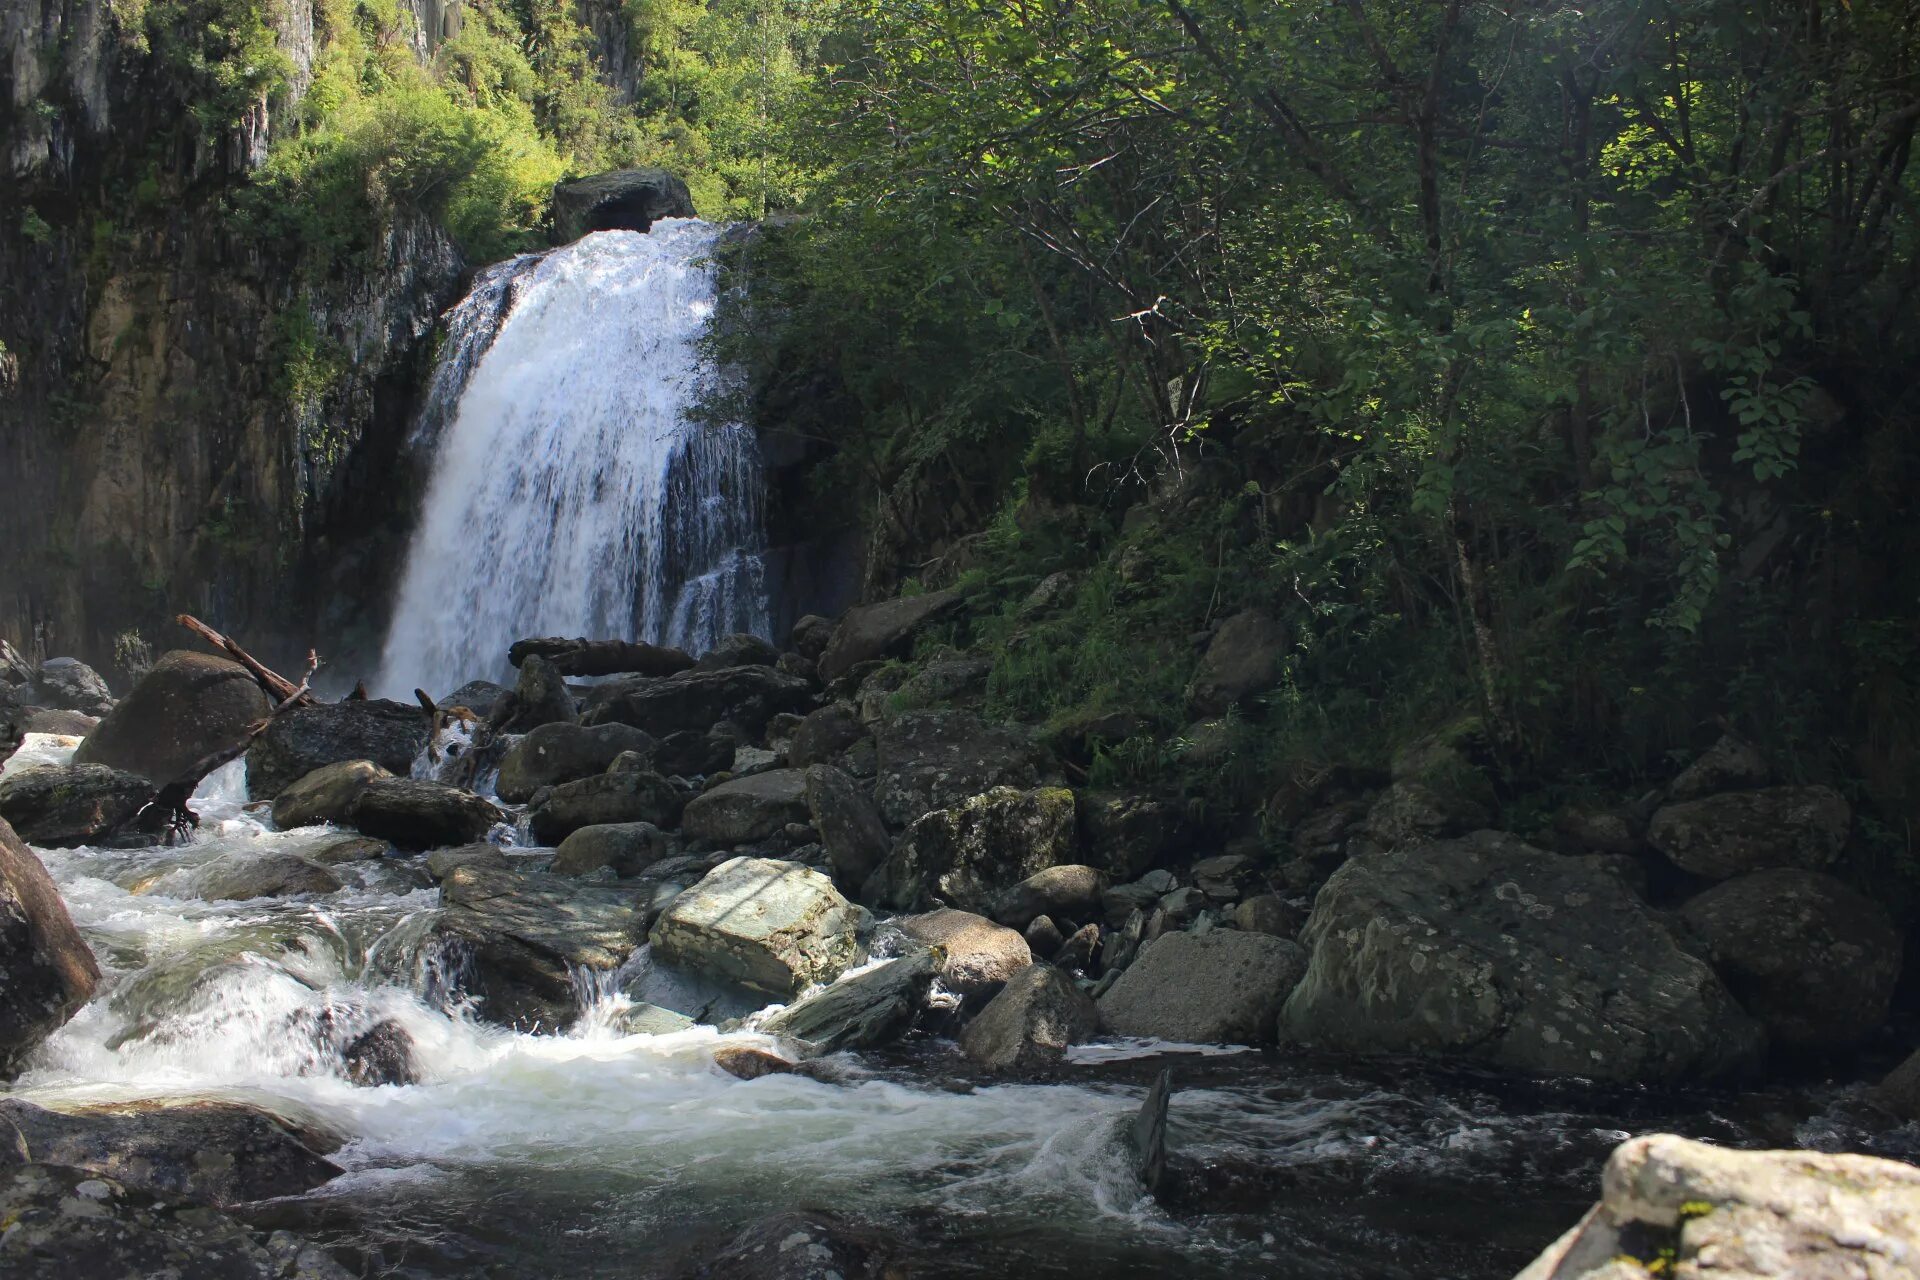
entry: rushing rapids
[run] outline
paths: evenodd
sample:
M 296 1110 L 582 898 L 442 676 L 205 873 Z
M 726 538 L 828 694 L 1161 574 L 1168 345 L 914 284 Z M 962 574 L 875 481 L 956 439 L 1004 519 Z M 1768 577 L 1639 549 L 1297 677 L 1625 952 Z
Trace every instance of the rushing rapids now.
M 502 676 L 508 645 L 524 635 L 583 635 L 646 640 L 703 652 L 723 635 L 770 629 L 762 569 L 762 486 L 756 442 L 749 428 L 696 422 L 691 410 L 714 371 L 703 363 L 698 343 L 714 309 L 715 282 L 708 258 L 723 228 L 689 219 L 666 219 L 647 232 L 601 231 L 547 254 L 523 256 L 482 273 L 469 296 L 448 315 L 449 338 L 416 433 L 419 447 L 433 449 L 432 475 L 384 650 L 381 685 L 402 698 L 418 685 L 438 694 L 473 676 Z

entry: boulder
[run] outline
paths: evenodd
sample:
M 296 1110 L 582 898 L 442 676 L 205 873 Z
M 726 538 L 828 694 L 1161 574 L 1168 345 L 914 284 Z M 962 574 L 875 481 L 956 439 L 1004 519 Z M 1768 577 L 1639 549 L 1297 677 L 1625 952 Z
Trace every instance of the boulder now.
M 1022 730 L 1008 726 L 989 726 L 967 711 L 924 711 L 904 714 L 882 724 L 877 733 L 875 801 L 888 824 L 904 828 L 931 811 L 950 808 L 995 787 L 1030 788 L 1039 781 L 1040 754 Z
M 496 790 L 500 798 L 510 803 L 525 803 L 542 787 L 569 782 L 606 772 L 615 759 L 628 750 L 649 755 L 657 745 L 650 735 L 629 725 L 612 723 L 588 727 L 568 722 L 552 722 L 535 727 L 510 748 L 501 760 Z
M 436 703 L 440 708 L 450 710 L 463 707 L 485 720 L 504 696 L 510 691 L 503 686 L 492 681 L 472 680 L 439 698 Z
M 866 899 L 899 910 L 923 909 L 938 904 L 990 914 L 998 889 L 1073 858 L 1075 845 L 1073 793 L 1056 787 L 1025 792 L 1002 786 L 968 799 L 954 808 L 930 812 L 911 827 L 862 891 Z
M 810 820 L 817 832 L 833 874 L 843 885 L 860 886 L 885 859 L 892 849 L 892 840 L 873 803 L 849 775 L 829 765 L 817 764 L 805 769 L 805 801 Z
M 342 1072 L 351 1083 L 363 1087 L 419 1083 L 420 1073 L 414 1051 L 414 1040 L 398 1022 L 388 1019 L 375 1024 L 343 1045 L 340 1051 Z
M 616 876 L 624 878 L 637 875 L 676 850 L 674 839 L 652 823 L 632 822 L 586 826 L 573 831 L 557 847 L 551 870 L 555 875 L 584 876 L 604 867 L 611 868 Z
M 276 796 L 288 786 L 322 766 L 344 761 L 367 760 L 401 777 L 409 775 L 415 758 L 426 748 L 431 730 L 429 718 L 419 706 L 383 700 L 360 700 L 293 708 L 275 718 L 251 746 L 246 755 L 250 791 L 259 796 Z
M 1681 946 L 1661 919 L 1617 879 L 1579 860 L 1536 849 L 1504 833 L 1486 832 L 1411 849 L 1363 853 L 1348 861 L 1321 889 L 1301 940 L 1311 952 L 1307 973 L 1286 1003 L 1283 1036 L 1306 1046 L 1342 1052 L 1423 1053 L 1463 1057 L 1518 1071 L 1624 1081 L 1671 1081 L 1730 1074 L 1755 1062 L 1763 1040 L 1760 1029 L 1737 1005 L 1709 966 Z
M 476 998 L 481 1017 L 520 1030 L 562 1031 L 578 1015 L 576 971 L 612 972 L 643 941 L 655 907 L 655 887 L 643 883 L 617 886 L 592 885 L 564 877 L 464 866 L 453 868 L 441 884 L 443 911 L 434 928 L 464 994 Z
M 820 1054 L 877 1046 L 892 1041 L 908 1031 L 924 1006 L 937 968 L 933 954 L 924 949 L 915 949 L 912 953 L 887 960 L 853 976 L 841 978 L 825 988 L 787 1006 L 767 1020 L 761 1028 L 769 1034 L 798 1039 Z
M 0 781 L 0 818 L 11 824 L 22 840 L 45 847 L 68 847 L 87 844 L 111 837 L 132 823 L 154 794 L 154 785 L 143 777 L 96 764 L 40 767 L 23 770 Z
M 490 843 L 474 843 L 455 847 L 435 849 L 426 856 L 426 867 L 429 875 L 436 881 L 445 881 L 457 868 L 468 867 L 489 870 L 510 871 L 513 865 L 500 847 Z
M 1688 901 L 1679 914 L 1684 925 L 1702 944 L 1707 957 L 1740 1004 L 1766 1028 L 1773 1046 L 1794 1051 L 1823 1053 L 1850 1048 L 1885 1022 L 1902 964 L 1902 935 L 1882 907 L 1830 876 L 1812 871 L 1779 869 L 1735 877 Z
M 1288 645 L 1287 631 L 1281 624 L 1259 610 L 1245 610 L 1226 619 L 1212 637 L 1187 690 L 1189 706 L 1197 715 L 1220 715 L 1243 700 L 1276 684 L 1282 672 Z
M 1132 794 L 1085 792 L 1079 796 L 1078 807 L 1084 859 L 1108 872 L 1115 880 L 1133 880 L 1151 870 L 1186 844 L 1189 835 L 1182 807 L 1174 801 Z
M 370 837 L 347 833 L 325 836 L 302 850 L 301 855 L 318 864 L 329 867 L 356 862 L 377 860 L 387 855 L 390 847 L 387 842 Z
M 856 1230 L 832 1213 L 812 1211 L 780 1213 L 760 1220 L 739 1233 L 709 1261 L 686 1274 L 706 1280 L 880 1280 L 886 1276 L 905 1275 L 888 1264 L 892 1251 L 879 1241 Z
M 45 708 L 75 711 L 94 716 L 104 716 L 112 709 L 113 700 L 105 680 L 89 666 L 71 657 L 55 657 L 43 661 L 36 670 L 30 690 L 31 704 Z
M 866 736 L 868 731 L 850 703 L 835 702 L 807 714 L 793 732 L 788 743 L 788 759 L 790 766 L 803 768 L 816 764 L 830 763 L 844 751 Z
M 1874 1087 L 1870 1095 L 1875 1102 L 1906 1121 L 1920 1121 L 1920 1050 L 1916 1050 Z
M 780 833 L 788 823 L 808 821 L 805 773 L 795 769 L 775 769 L 745 777 L 737 777 L 708 790 L 687 804 L 681 823 L 686 840 L 697 846 L 728 848 L 765 841 Z
M 1272 1040 L 1282 1006 L 1306 969 L 1306 953 L 1298 944 L 1264 935 L 1217 929 L 1203 933 L 1169 932 L 1147 944 L 1098 1002 L 1102 1027 L 1116 1034 L 1164 1039 L 1177 1042 L 1265 1044 Z
M 607 172 L 557 184 L 552 197 L 553 225 L 556 244 L 568 244 L 591 232 L 607 230 L 645 231 L 662 218 L 690 218 L 697 215 L 686 182 L 662 168 L 634 168 Z
M 825 875 L 796 863 L 740 856 L 721 864 L 693 887 L 680 895 L 655 923 L 650 935 L 655 955 L 663 961 L 787 999 L 815 983 L 830 981 L 859 960 L 864 913 L 839 894 Z
M 402 849 L 421 850 L 479 842 L 495 824 L 505 820 L 505 814 L 490 802 L 470 791 L 437 782 L 394 778 L 372 780 L 362 791 L 349 810 L 348 821 L 362 833 L 384 839 Z
M 694 1018 L 650 1003 L 640 1002 L 624 1008 L 614 1015 L 612 1027 L 622 1035 L 665 1035 L 691 1030 L 699 1025 Z
M 723 638 L 694 664 L 696 670 L 709 671 L 746 666 L 775 666 L 781 654 L 770 642 L 748 633 L 736 633 Z
M 252 726 L 272 712 L 270 699 L 244 667 L 227 659 L 188 651 L 173 651 L 163 655 L 120 702 L 89 732 L 74 757 L 74 764 L 100 764 L 145 777 L 156 786 L 199 777 L 195 770 L 207 757 L 244 746 Z
M 1722 879 L 1745 872 L 1777 868 L 1820 869 L 1832 863 L 1846 844 L 1852 816 L 1846 800 L 1830 787 L 1786 787 L 1726 793 L 1664 806 L 1653 814 L 1648 833 L 1649 842 L 1682 869 L 1712 879 Z
M 545 724 L 576 722 L 578 714 L 574 698 L 561 673 L 553 663 L 538 655 L 529 655 L 522 660 L 515 688 L 497 700 L 488 718 L 488 726 L 495 735 L 527 733 Z
M 1276 894 L 1261 894 L 1245 899 L 1235 907 L 1232 917 L 1235 927 L 1243 931 L 1290 939 L 1297 936 L 1304 922 L 1304 914 Z
M 1909 1164 L 1867 1156 L 1796 1151 L 1739 1151 L 1664 1134 L 1634 1138 L 1615 1149 L 1602 1175 L 1602 1198 L 1587 1215 L 1518 1275 L 1517 1280 L 1648 1280 L 1655 1276 L 1695 1280 L 1911 1280 L 1920 1274 L 1920 1170 Z
M 681 730 L 662 738 L 654 754 L 655 771 L 667 776 L 700 777 L 727 770 L 737 749 L 734 738 L 730 734 Z
M 1083 926 L 1066 939 L 1050 959 L 1058 968 L 1075 973 L 1088 973 L 1094 970 L 1096 957 L 1101 954 L 1101 926 L 1095 922 Z
M 339 1176 L 342 1170 L 269 1115 L 244 1106 L 210 1103 L 111 1110 L 51 1111 L 21 1100 L 0 1098 L 0 1131 L 9 1135 L 0 1145 L 0 1166 L 21 1162 L 21 1150 L 29 1151 L 33 1162 L 84 1169 L 154 1195 L 223 1207 L 304 1193 Z
M 939 959 L 938 974 L 944 987 L 969 1000 L 986 999 L 997 993 L 1009 980 L 1032 964 L 1034 959 L 1026 939 L 1020 933 L 969 912 L 944 908 L 927 913 L 899 918 L 893 923 L 908 937 L 932 947 Z
M 656 773 L 645 771 L 601 774 L 556 786 L 531 814 L 531 831 L 541 845 L 556 845 L 573 832 L 587 826 L 647 822 L 664 829 L 676 827 L 684 804 L 683 796 Z
M 257 899 L 328 894 L 338 891 L 344 883 L 338 874 L 319 863 L 289 852 L 227 854 L 195 869 L 187 878 L 186 889 L 168 887 L 164 882 L 158 887 L 169 896 L 189 896 L 211 901 L 245 901 Z
M 1094 1003 L 1067 975 L 1050 965 L 1034 963 L 1013 976 L 1004 987 L 961 1032 L 959 1043 L 967 1057 L 987 1069 L 999 1071 L 1040 1069 L 1059 1064 L 1069 1046 L 1092 1038 L 1099 1026 L 1099 1013 Z
M 1682 772 L 1667 789 L 1667 799 L 1673 802 L 1688 801 L 1727 791 L 1748 790 L 1763 787 L 1771 780 L 1771 766 L 1755 746 L 1731 734 L 1726 734 Z
M 353 807 L 367 787 L 377 781 L 391 779 L 393 774 L 369 760 L 352 760 L 326 765 L 305 775 L 284 789 L 273 799 L 272 812 L 275 825 L 283 831 L 303 826 L 346 822 Z
M 853 607 L 842 616 L 816 663 L 822 681 L 831 682 L 862 662 L 890 656 L 902 650 L 922 627 L 956 608 L 962 600 L 959 592 L 952 589 Z
M 983 691 L 994 664 L 985 659 L 949 654 L 927 662 L 904 681 L 888 700 L 888 710 L 912 710 L 952 703 Z M 879 719 L 877 715 L 862 718 Z
M 4 819 L 0 819 L 0 1077 L 10 1076 L 32 1050 L 91 999 L 101 975 L 90 948 L 73 923 L 58 890 L 46 870 Z
M 1054 919 L 1081 922 L 1099 919 L 1102 897 L 1110 887 L 1106 875 L 1094 867 L 1075 864 L 1065 864 L 1045 868 L 995 895 L 990 916 L 1001 924 L 1022 930 L 1038 916 L 1045 915 Z
M 585 724 L 625 723 L 642 729 L 660 738 L 682 730 L 704 733 L 723 720 L 733 723 L 749 734 L 759 734 L 774 714 L 802 711 L 811 705 L 814 687 L 807 681 L 761 665 L 705 671 L 691 670 L 669 677 L 629 677 L 612 679 L 596 687 L 588 697 L 582 719 Z
M 794 624 L 790 633 L 790 644 L 792 649 L 807 660 L 817 663 L 832 638 L 835 624 L 833 619 L 813 614 L 800 617 Z
M 713 1056 L 715 1067 L 738 1079 L 750 1081 L 772 1075 L 794 1074 L 795 1064 L 792 1060 L 775 1053 L 744 1045 L 723 1045 L 715 1049 Z

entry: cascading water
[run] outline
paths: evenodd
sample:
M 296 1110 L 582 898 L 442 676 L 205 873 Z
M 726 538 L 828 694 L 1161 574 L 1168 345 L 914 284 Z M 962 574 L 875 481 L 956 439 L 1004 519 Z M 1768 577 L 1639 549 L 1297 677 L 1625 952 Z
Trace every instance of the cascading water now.
M 707 259 L 724 229 L 692 219 L 666 219 L 647 232 L 603 231 L 543 255 L 527 255 L 483 272 L 470 296 L 448 315 L 450 340 L 417 431 L 434 450 L 433 472 L 382 658 L 381 688 L 403 698 L 416 686 L 441 695 L 467 679 L 504 677 L 512 641 L 537 634 L 647 640 L 701 652 L 730 632 L 766 634 L 770 626 L 762 566 L 762 481 L 756 443 L 750 428 L 697 422 L 692 409 L 718 373 L 702 362 L 697 343 L 713 313 L 716 285 Z

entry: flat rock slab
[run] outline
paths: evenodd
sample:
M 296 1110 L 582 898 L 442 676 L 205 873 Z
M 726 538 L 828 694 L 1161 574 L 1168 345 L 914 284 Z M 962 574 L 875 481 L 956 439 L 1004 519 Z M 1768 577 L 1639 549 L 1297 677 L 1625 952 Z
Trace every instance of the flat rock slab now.
M 1190 1043 L 1265 1044 L 1272 1039 L 1282 1005 L 1306 969 L 1306 952 L 1294 942 L 1265 935 L 1216 928 L 1204 934 L 1178 932 L 1165 934 L 1147 945 L 1098 1002 L 1102 1025 L 1112 1033 Z
M 740 857 L 721 864 L 679 898 L 660 917 L 650 932 L 654 950 L 661 959 L 773 995 L 791 997 L 813 983 L 830 981 L 858 960 L 862 949 L 858 935 L 866 914 L 844 898 L 824 875 L 808 867 L 780 860 Z

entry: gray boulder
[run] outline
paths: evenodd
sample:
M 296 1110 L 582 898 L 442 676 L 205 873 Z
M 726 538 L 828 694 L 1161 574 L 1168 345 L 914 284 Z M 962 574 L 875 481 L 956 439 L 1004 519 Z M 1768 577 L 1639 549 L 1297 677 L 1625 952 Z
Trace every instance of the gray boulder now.
M 4 819 L 0 819 L 0 1078 L 11 1075 L 31 1051 L 92 998 L 101 973 L 88 944 L 76 928 L 50 875 Z
M 938 904 L 990 914 L 999 888 L 1024 880 L 1043 869 L 1072 860 L 1075 850 L 1074 802 L 1072 792 L 1054 787 L 1025 792 L 1003 786 L 972 797 L 953 808 L 931 812 L 912 825 L 862 891 L 865 899 L 899 910 L 923 909 Z
M 1709 889 L 1686 903 L 1679 914 L 1737 1001 L 1766 1028 L 1771 1044 L 1787 1050 L 1823 1053 L 1850 1048 L 1885 1022 L 1902 965 L 1902 935 L 1882 907 L 1830 876 L 1816 872 L 1780 869 L 1739 876 Z
M 323 766 L 302 777 L 284 789 L 273 799 L 272 812 L 275 825 L 282 830 L 326 823 L 343 824 L 362 793 L 374 782 L 392 778 L 393 774 L 371 761 L 353 760 Z
M 588 826 L 644 822 L 663 828 L 676 828 L 684 803 L 683 796 L 656 773 L 641 771 L 597 775 L 554 787 L 544 802 L 531 813 L 531 831 L 541 845 L 556 845 L 575 831 Z
M 886 1244 L 856 1229 L 829 1212 L 784 1212 L 762 1219 L 739 1233 L 708 1262 L 684 1274 L 706 1280 L 877 1280 L 905 1274 L 888 1264 L 893 1252 Z
M 43 661 L 36 670 L 30 690 L 31 704 L 51 709 L 71 710 L 94 716 L 105 716 L 113 707 L 113 699 L 105 680 L 89 666 L 71 657 L 55 657 Z
M 250 791 L 259 796 L 277 796 L 282 790 L 319 767 L 344 761 L 367 760 L 398 776 L 408 776 L 415 758 L 426 748 L 431 728 L 429 718 L 419 706 L 383 700 L 361 700 L 294 708 L 274 718 L 265 731 L 249 747 L 246 758 Z
M 154 785 L 143 777 L 96 764 L 41 767 L 23 770 L 0 782 L 0 818 L 11 824 L 22 840 L 45 847 L 72 847 L 110 838 L 129 826 L 154 794 Z
M 821 990 L 794 1003 L 769 1018 L 762 1028 L 769 1034 L 797 1039 L 821 1055 L 850 1049 L 875 1047 L 893 1040 L 908 1031 L 925 1004 L 937 967 L 932 953 L 919 948 L 910 954 L 890 959 L 852 977 L 842 978 Z
M 497 700 L 488 718 L 488 726 L 495 735 L 527 733 L 543 725 L 575 722 L 578 717 L 575 701 L 560 671 L 552 662 L 538 655 L 528 655 L 522 659 L 515 688 Z
M 790 643 L 793 650 L 808 660 L 817 662 L 831 640 L 835 624 L 833 619 L 814 614 L 801 616 L 793 625 L 790 635 Z
M 1249 696 L 1272 687 L 1281 675 L 1288 645 L 1287 631 L 1281 624 L 1258 610 L 1246 610 L 1225 620 L 1210 641 L 1187 692 L 1190 708 L 1198 715 L 1219 715 Z
M 1602 1198 L 1586 1216 L 1517 1276 L 1516 1280 L 1650 1280 L 1657 1275 L 1696 1280 L 1914 1280 L 1920 1273 L 1913 1242 L 1920 1240 L 1920 1168 L 1870 1156 L 1794 1151 L 1739 1151 L 1664 1134 L 1632 1139 L 1614 1150 L 1602 1176 Z
M 1170 800 L 1133 794 L 1082 792 L 1078 804 L 1084 858 L 1122 882 L 1138 878 L 1186 846 L 1189 839 L 1188 825 L 1180 805 Z
M 826 877 L 807 867 L 779 860 L 739 857 L 721 864 L 674 901 L 655 923 L 650 935 L 655 955 L 665 962 L 788 999 L 811 984 L 830 981 L 859 960 L 863 950 L 859 936 L 866 914 L 841 896 Z
M 970 1001 L 991 997 L 1016 975 L 1026 969 L 1034 959 L 1025 936 L 970 912 L 944 908 L 927 913 L 899 918 L 893 922 L 905 935 L 932 948 L 939 959 L 939 977 L 945 987 Z
M 1099 1013 L 1094 1003 L 1067 975 L 1050 965 L 1035 963 L 1012 977 L 1003 988 L 961 1032 L 959 1043 L 965 1055 L 990 1071 L 1037 1070 L 1059 1064 L 1069 1046 L 1090 1039 L 1098 1029 Z
M 850 703 L 835 702 L 807 714 L 791 735 L 788 746 L 788 761 L 794 768 L 830 763 L 851 746 L 867 736 L 868 731 Z
M 817 662 L 820 679 L 830 683 L 860 663 L 888 656 L 901 651 L 922 627 L 956 608 L 962 599 L 958 590 L 948 590 L 853 607 L 841 617 Z
M 473 680 L 438 698 L 436 705 L 443 709 L 451 710 L 464 707 L 482 719 L 488 718 L 496 705 L 509 691 L 503 686 L 492 681 Z
M 1726 734 L 1682 772 L 1668 788 L 1667 797 L 1671 802 L 1689 801 L 1722 792 L 1764 787 L 1771 779 L 1771 766 L 1755 746 L 1731 734 Z
M 236 750 L 247 742 L 250 728 L 273 710 L 268 697 L 246 669 L 227 659 L 186 651 L 172 651 L 162 656 L 123 699 L 89 733 L 73 757 L 76 764 L 100 764 L 145 777 L 157 786 L 202 777 L 204 761 L 218 752 Z
M 662 218 L 690 218 L 697 215 L 686 182 L 664 169 L 635 168 L 607 172 L 561 183 L 554 188 L 552 202 L 555 244 L 568 244 L 593 231 L 612 230 L 645 231 Z
M 1115 1034 L 1158 1038 L 1177 1042 L 1264 1044 L 1271 1041 L 1282 1006 L 1306 969 L 1306 953 L 1298 944 L 1269 936 L 1216 929 L 1205 933 L 1169 932 L 1147 944 L 1098 1002 L 1102 1026 Z
M 1897 1066 L 1872 1089 L 1870 1095 L 1875 1102 L 1906 1121 L 1920 1121 L 1920 1050 L 1916 1050 Z
M 457 868 L 468 867 L 486 870 L 507 871 L 512 870 L 512 864 L 500 847 L 490 843 L 473 843 L 459 846 L 432 850 L 426 857 L 426 866 L 429 876 L 436 881 L 445 881 Z
M 536 727 L 514 744 L 501 759 L 496 790 L 501 799 L 511 803 L 526 803 L 540 788 L 601 774 L 624 752 L 652 753 L 657 743 L 649 734 L 628 725 L 613 723 L 588 727 L 568 722 L 553 722 Z
M 1283 1011 L 1283 1036 L 1306 1046 L 1344 1052 L 1423 1053 L 1463 1057 L 1518 1071 L 1620 1080 L 1667 1081 L 1726 1075 L 1754 1063 L 1764 1038 L 1706 963 L 1683 948 L 1660 919 L 1618 879 L 1575 859 L 1535 849 L 1504 833 L 1486 832 L 1406 850 L 1364 853 L 1350 860 L 1321 889 L 1301 940 L 1310 950 L 1309 969 Z
M 629 677 L 612 679 L 596 687 L 587 698 L 582 720 L 586 724 L 625 723 L 661 738 L 685 730 L 703 734 L 722 721 L 729 721 L 748 734 L 759 734 L 776 713 L 805 711 L 813 701 L 813 686 L 807 681 L 764 666 L 745 666 L 706 671 L 690 670 L 668 677 Z
M 338 891 L 344 884 L 339 875 L 324 865 L 293 853 L 234 853 L 214 860 L 193 871 L 184 890 L 168 889 L 170 894 L 214 901 L 244 901 L 268 898 L 329 894 Z
M 638 875 L 652 865 L 674 853 L 677 846 L 673 838 L 649 822 L 630 822 L 582 827 L 569 834 L 557 847 L 551 869 L 554 874 L 569 876 L 589 875 L 602 867 L 611 868 L 616 876 L 624 878 Z
M 743 777 L 736 777 L 704 792 L 686 805 L 682 821 L 683 835 L 695 846 L 729 848 L 764 841 L 780 833 L 787 824 L 808 821 L 805 773 L 794 769 L 775 769 Z
M 1045 915 L 1057 921 L 1087 922 L 1100 918 L 1102 899 L 1110 886 L 1106 875 L 1094 867 L 1077 864 L 1064 864 L 1045 868 L 995 895 L 990 915 L 999 923 L 1022 930 L 1037 917 Z
M 1852 815 L 1845 799 L 1829 787 L 1813 786 L 1724 793 L 1662 807 L 1653 815 L 1648 832 L 1648 842 L 1684 870 L 1712 879 L 1722 879 L 1745 872 L 1777 868 L 1819 869 L 1833 863 L 1847 842 Z
M 994 787 L 1030 788 L 1038 783 L 1041 754 L 1021 729 L 1005 726 L 989 726 L 967 711 L 924 711 L 904 714 L 884 722 L 877 732 L 875 801 L 888 824 L 904 828 L 930 811 L 947 809 Z
M 371 780 L 348 810 L 348 821 L 360 832 L 383 839 L 402 849 L 421 850 L 477 842 L 506 817 L 501 810 L 475 793 L 437 782 L 392 778 Z
M 696 670 L 708 671 L 745 666 L 775 666 L 781 654 L 770 642 L 747 633 L 736 633 L 723 638 L 694 664 Z
M 843 884 L 859 887 L 885 859 L 892 849 L 892 840 L 873 803 L 849 775 L 829 765 L 817 764 L 805 769 L 805 799 L 808 816 L 817 832 L 834 876 Z

